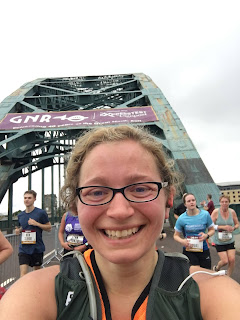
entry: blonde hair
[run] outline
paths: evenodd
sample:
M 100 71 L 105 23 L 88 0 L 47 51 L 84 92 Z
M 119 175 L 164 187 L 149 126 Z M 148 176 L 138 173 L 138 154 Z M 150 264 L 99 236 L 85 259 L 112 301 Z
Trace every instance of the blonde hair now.
M 125 125 L 120 126 L 106 127 L 95 128 L 85 132 L 78 140 L 75 145 L 67 166 L 66 173 L 65 183 L 61 190 L 61 197 L 64 205 L 68 208 L 72 208 L 76 207 L 76 189 L 78 186 L 80 171 L 82 165 L 88 153 L 95 147 L 103 143 L 119 142 L 128 140 L 132 140 L 138 143 L 151 154 L 154 158 L 162 180 L 168 182 L 168 187 L 164 189 L 166 195 L 170 195 L 170 190 L 176 190 L 178 187 L 181 175 L 174 170 L 174 161 L 168 158 L 163 150 L 162 145 L 159 141 L 149 134 L 147 130 L 143 128 Z

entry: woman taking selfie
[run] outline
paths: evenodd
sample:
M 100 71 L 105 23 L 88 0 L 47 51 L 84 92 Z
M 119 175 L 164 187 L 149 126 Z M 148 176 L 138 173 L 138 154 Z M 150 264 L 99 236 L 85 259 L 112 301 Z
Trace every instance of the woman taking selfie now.
M 172 163 L 167 160 L 161 144 L 144 130 L 127 126 L 116 126 L 92 129 L 78 140 L 68 164 L 65 185 L 62 190 L 63 201 L 69 207 L 76 202 L 80 224 L 86 237 L 94 249 L 85 251 L 83 259 L 80 253 L 76 257 L 62 261 L 60 274 L 57 266 L 29 274 L 17 282 L 4 297 L 0 313 L 1 320 L 10 319 L 26 319 L 26 305 L 28 317 L 35 319 L 95 319 L 109 320 L 202 319 L 238 319 L 240 314 L 238 304 L 240 297 L 239 285 L 228 277 L 197 274 L 189 278 L 189 263 L 181 253 L 175 256 L 155 250 L 155 245 L 163 226 L 164 221 L 173 202 L 175 187 L 176 175 L 172 167 Z M 224 301 L 219 293 L 224 288 Z M 190 272 L 200 270 L 191 266 Z M 13 299 L 15 307 L 13 312 L 12 303 Z M 212 292 L 209 300 L 208 292 Z

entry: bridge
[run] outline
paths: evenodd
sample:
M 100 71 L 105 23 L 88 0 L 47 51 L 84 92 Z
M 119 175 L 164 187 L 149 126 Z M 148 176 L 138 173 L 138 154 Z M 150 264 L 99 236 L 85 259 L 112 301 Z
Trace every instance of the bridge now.
M 176 167 L 185 177 L 181 193 L 188 192 L 195 193 L 198 204 L 210 192 L 213 196 L 213 201 L 218 204 L 219 191 L 186 131 L 180 119 L 167 100 L 162 92 L 148 75 L 141 73 L 127 74 L 36 79 L 23 85 L 3 100 L 0 105 L 0 203 L 8 191 L 9 200 L 8 227 L 12 227 L 12 212 L 13 184 L 23 177 L 28 177 L 28 188 L 31 189 L 32 174 L 37 171 L 42 171 L 42 207 L 44 207 L 44 185 L 46 180 L 51 183 L 53 191 L 54 179 L 53 170 L 50 178 L 44 175 L 44 169 L 48 167 L 64 166 L 77 138 L 85 129 L 98 126 L 125 124 L 143 125 L 148 128 L 153 136 L 161 141 L 169 157 L 175 160 Z M 180 197 L 175 200 L 175 206 L 181 201 Z

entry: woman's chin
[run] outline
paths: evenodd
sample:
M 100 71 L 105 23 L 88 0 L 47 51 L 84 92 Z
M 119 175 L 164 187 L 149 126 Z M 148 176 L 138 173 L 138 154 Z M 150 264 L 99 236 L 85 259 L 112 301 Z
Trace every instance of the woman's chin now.
M 130 264 L 134 263 L 140 259 L 150 251 L 144 252 L 142 249 L 144 248 L 140 248 L 139 250 L 135 248 L 123 248 L 125 249 L 112 250 L 108 250 L 104 252 L 98 252 L 104 260 L 106 260 L 111 263 L 116 264 L 122 265 L 125 264 Z

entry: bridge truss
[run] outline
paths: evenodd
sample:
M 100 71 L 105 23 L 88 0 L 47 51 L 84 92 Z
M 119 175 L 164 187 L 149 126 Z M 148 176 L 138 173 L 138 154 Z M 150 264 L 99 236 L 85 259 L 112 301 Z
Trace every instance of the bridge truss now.
M 198 202 L 206 197 L 206 193 L 212 193 L 214 202 L 218 203 L 219 191 L 186 131 L 181 121 L 166 99 L 162 92 L 147 75 L 139 73 L 137 74 L 128 74 L 93 76 L 53 78 L 38 79 L 25 84 L 18 89 L 5 99 L 0 105 L 0 202 L 16 181 L 22 177 L 30 176 L 32 173 L 50 166 L 64 164 L 64 156 L 70 152 L 77 136 L 81 135 L 82 131 L 90 127 L 83 121 L 76 126 L 67 125 L 58 127 L 49 125 L 34 127 L 21 127 L 17 129 L 13 127 L 4 127 L 7 116 L 15 116 L 15 123 L 24 120 L 19 119 L 26 114 L 32 119 L 37 114 L 38 116 L 60 112 L 63 118 L 63 113 L 78 111 L 111 111 L 123 110 L 132 111 L 150 106 L 156 115 L 155 120 L 141 122 L 141 125 L 147 126 L 152 134 L 161 141 L 167 153 L 175 160 L 176 166 L 186 177 L 181 192 L 191 192 L 195 194 Z M 91 126 L 97 125 L 92 122 Z

